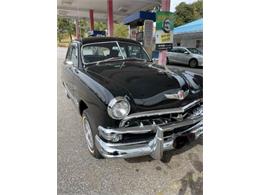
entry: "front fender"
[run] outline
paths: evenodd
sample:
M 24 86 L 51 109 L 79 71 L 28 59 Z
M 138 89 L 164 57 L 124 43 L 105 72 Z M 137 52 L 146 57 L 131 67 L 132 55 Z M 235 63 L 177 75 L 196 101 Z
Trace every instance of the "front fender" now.
M 106 88 L 83 72 L 79 71 L 79 72 L 76 79 L 78 81 L 76 97 L 78 101 L 82 101 L 87 105 L 87 109 L 88 113 L 98 121 L 100 125 L 115 127 L 115 120 L 111 119 L 108 115 L 107 110 L 107 106 L 110 101 L 110 100 L 114 98 L 114 95 L 107 89 Z

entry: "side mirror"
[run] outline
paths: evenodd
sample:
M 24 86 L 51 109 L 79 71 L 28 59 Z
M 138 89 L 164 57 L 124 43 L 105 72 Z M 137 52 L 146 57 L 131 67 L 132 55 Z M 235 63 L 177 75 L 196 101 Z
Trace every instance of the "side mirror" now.
M 154 64 L 158 64 L 158 59 L 154 58 L 152 58 L 153 65 Z
M 73 65 L 73 62 L 68 60 L 64 62 L 66 63 L 64 64 L 69 65 Z
M 189 54 L 189 52 L 188 51 L 184 51 L 184 54 Z

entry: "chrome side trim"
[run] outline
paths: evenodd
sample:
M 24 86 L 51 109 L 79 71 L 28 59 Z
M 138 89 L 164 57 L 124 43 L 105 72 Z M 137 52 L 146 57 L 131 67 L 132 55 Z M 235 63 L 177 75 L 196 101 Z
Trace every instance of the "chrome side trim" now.
M 126 117 L 120 121 L 119 127 L 123 127 L 128 120 L 136 118 L 145 117 L 153 116 L 158 115 L 158 116 L 166 114 L 177 113 L 182 113 L 186 111 L 188 109 L 196 105 L 201 102 L 200 98 L 199 100 L 196 100 L 182 107 L 168 109 L 156 110 L 149 111 L 136 113 L 131 114 Z
M 67 93 L 72 101 L 76 107 L 77 109 L 78 107 L 79 103 L 75 97 L 74 97 L 65 83 L 64 82 L 65 93 Z
M 181 100 L 185 99 L 188 95 L 189 94 L 189 90 L 185 90 L 187 91 L 179 90 L 181 91 L 177 91 L 179 92 L 175 94 L 164 94 L 164 96 L 168 99 L 174 99 Z

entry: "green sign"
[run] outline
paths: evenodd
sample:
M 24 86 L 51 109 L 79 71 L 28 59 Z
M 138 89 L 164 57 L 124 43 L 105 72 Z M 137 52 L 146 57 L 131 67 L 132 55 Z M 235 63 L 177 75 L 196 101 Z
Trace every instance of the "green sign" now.
M 165 12 L 165 11 L 163 12 L 161 11 L 156 13 L 156 30 L 163 30 L 167 32 L 170 32 L 168 31 L 173 30 L 174 24 L 173 25 L 174 18 L 174 14 L 171 12 Z
M 170 12 L 164 12 L 166 11 L 161 12 L 161 11 L 156 13 L 156 48 L 159 50 L 171 49 L 172 47 L 173 42 L 173 38 L 174 14 Z

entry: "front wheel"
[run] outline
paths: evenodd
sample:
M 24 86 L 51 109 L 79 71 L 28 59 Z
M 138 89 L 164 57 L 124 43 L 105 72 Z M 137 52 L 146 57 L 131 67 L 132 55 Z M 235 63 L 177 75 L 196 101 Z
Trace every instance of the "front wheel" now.
M 99 159 L 102 158 L 102 157 L 97 148 L 95 144 L 95 136 L 97 133 L 97 127 L 95 121 L 90 117 L 86 111 L 87 110 L 84 110 L 82 116 L 82 120 L 84 133 L 86 141 L 86 142 L 88 149 L 92 156 Z
M 167 56 L 166 63 L 168 66 L 170 63 L 169 58 Z
M 191 59 L 189 62 L 189 66 L 192 68 L 194 68 L 198 66 L 198 61 L 195 59 Z

